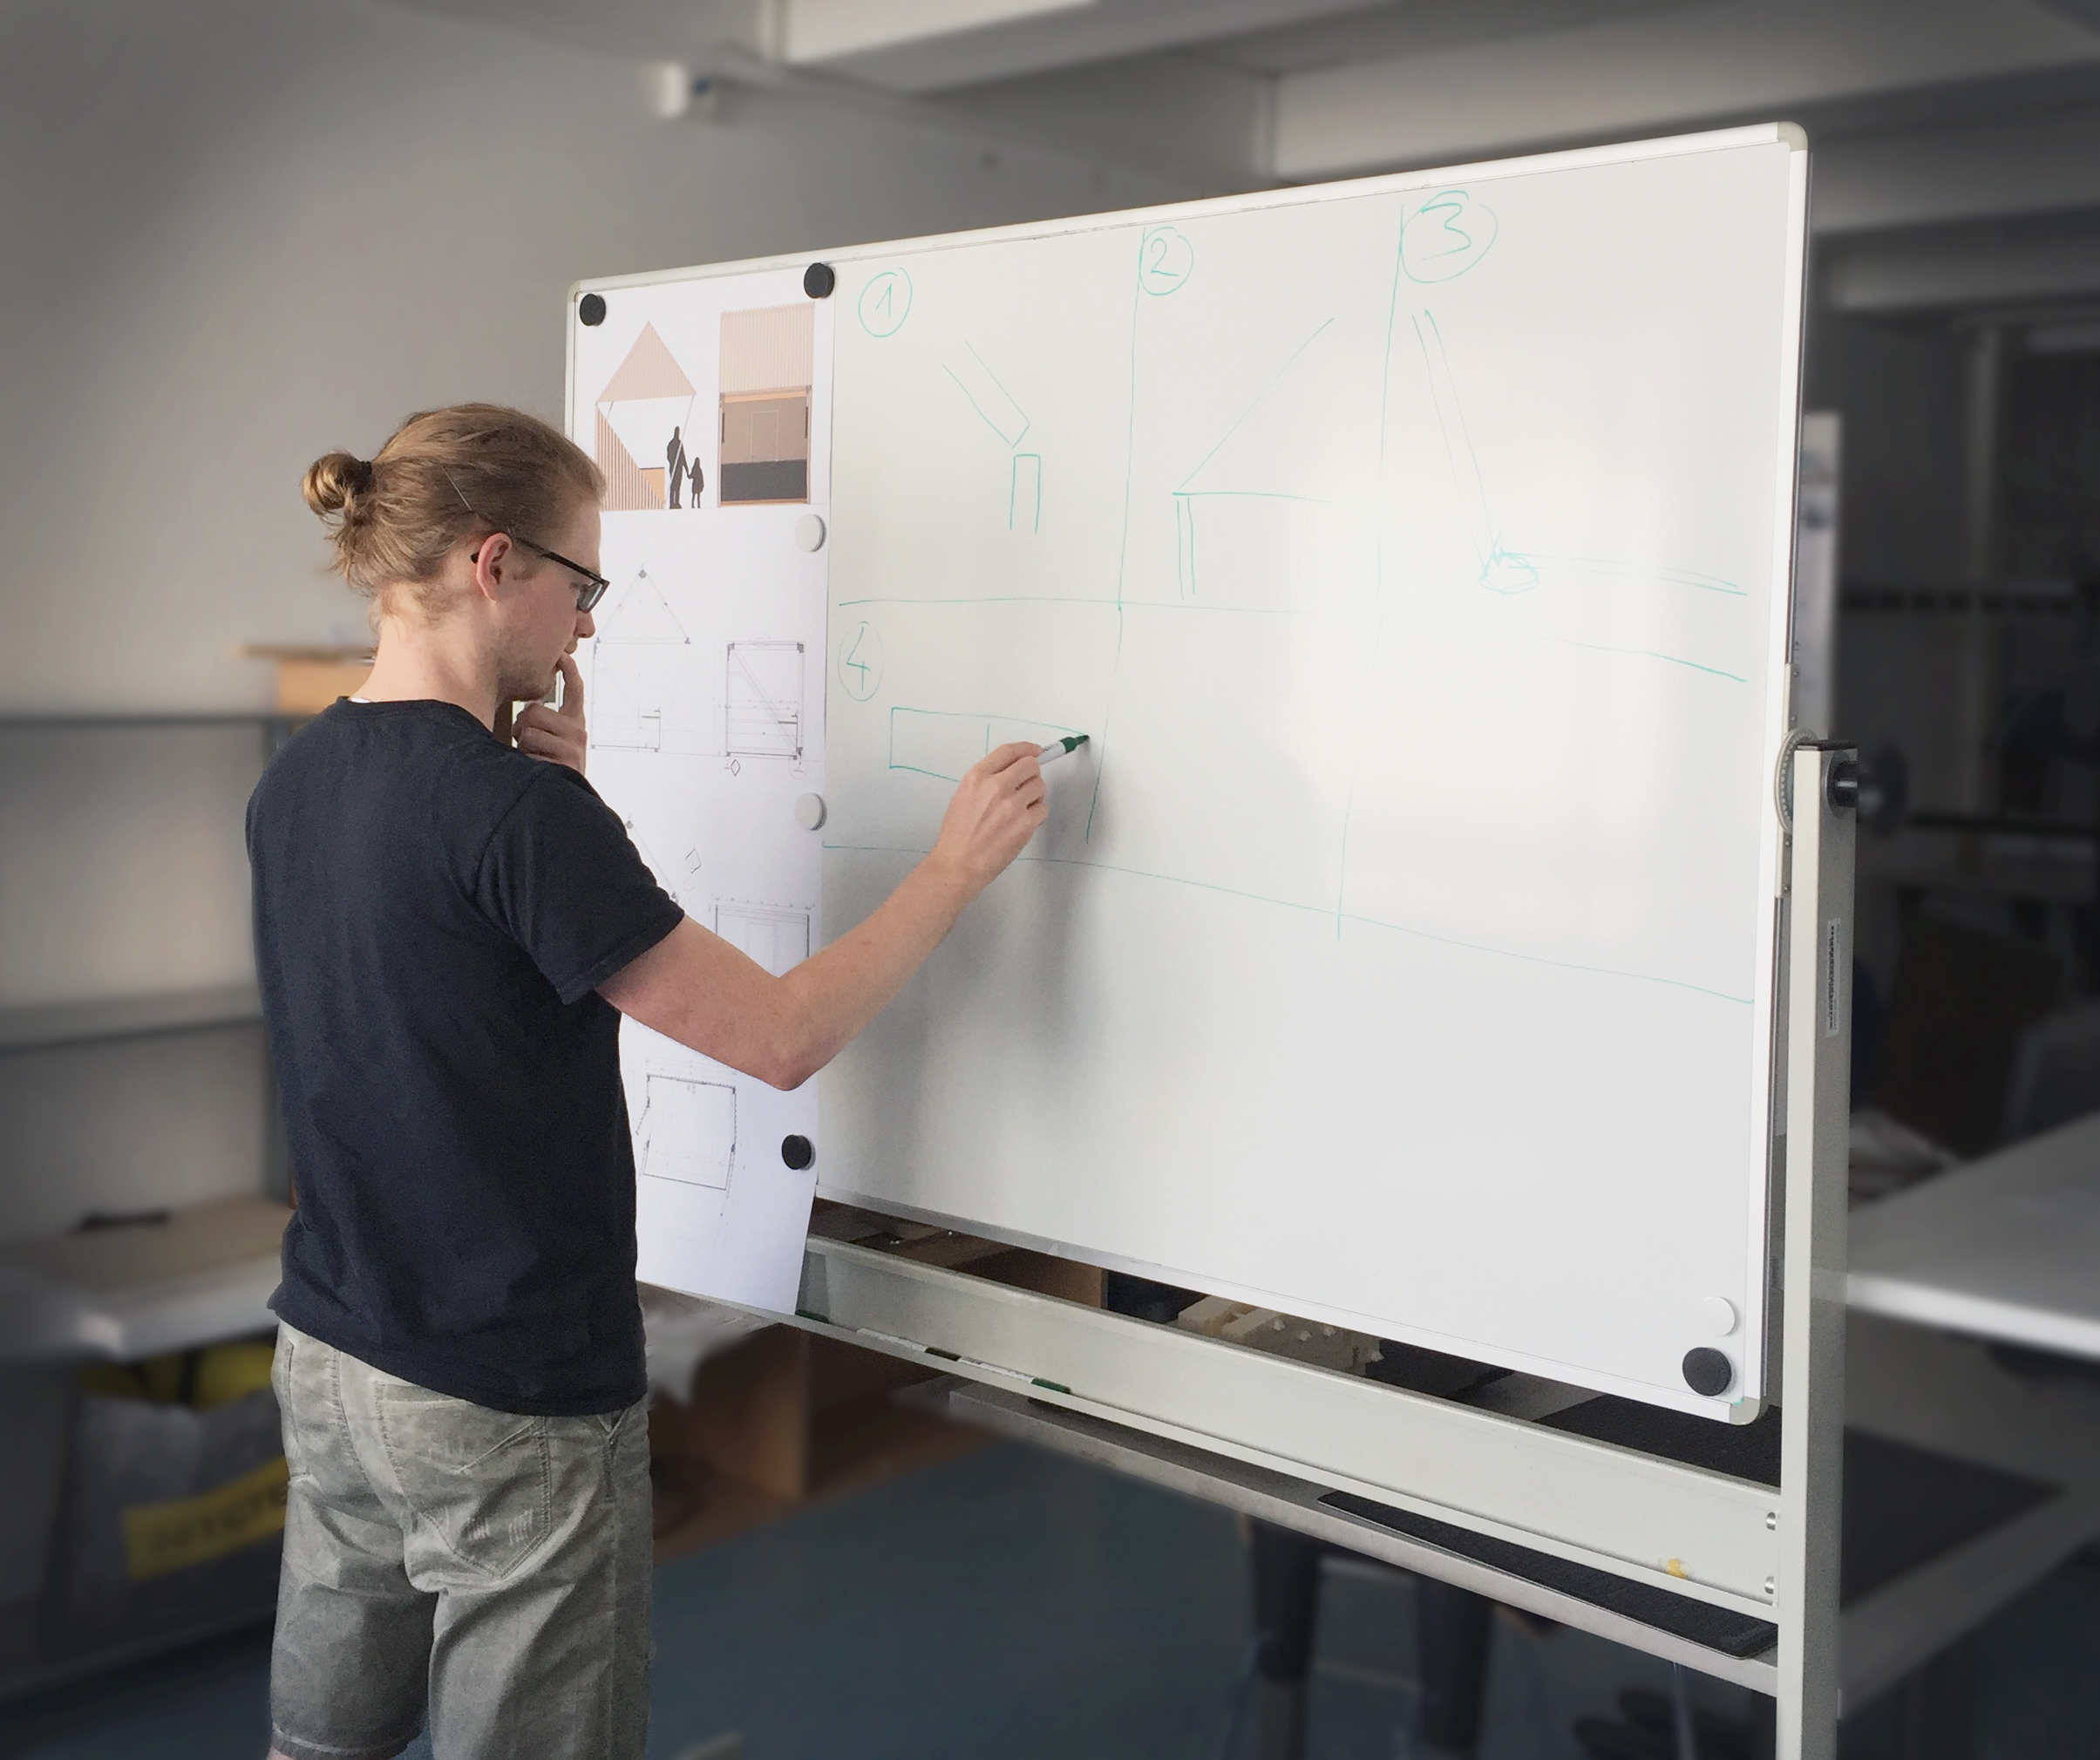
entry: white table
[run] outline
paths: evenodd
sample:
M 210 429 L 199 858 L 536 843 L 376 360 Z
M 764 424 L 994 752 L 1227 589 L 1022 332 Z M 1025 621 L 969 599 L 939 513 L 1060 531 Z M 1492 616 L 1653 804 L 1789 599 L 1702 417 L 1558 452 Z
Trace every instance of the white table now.
M 1853 1309 L 1988 1340 L 2100 1360 L 2100 1115 L 2094 1115 L 2019 1144 L 1855 1213 L 1851 1220 L 1848 1305 Z
M 266 1198 L 227 1199 L 174 1212 L 164 1220 L 0 1247 L 0 1363 L 96 1357 L 129 1361 L 265 1330 L 276 1324 L 266 1304 L 280 1279 L 279 1245 L 290 1210 Z

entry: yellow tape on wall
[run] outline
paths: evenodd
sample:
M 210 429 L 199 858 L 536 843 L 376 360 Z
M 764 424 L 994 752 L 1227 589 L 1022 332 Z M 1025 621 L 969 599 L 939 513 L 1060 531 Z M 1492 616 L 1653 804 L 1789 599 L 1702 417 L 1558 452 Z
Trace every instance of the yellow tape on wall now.
M 133 1580 L 140 1581 L 215 1560 L 283 1530 L 289 1469 L 282 1455 L 230 1482 L 193 1498 L 125 1508 L 122 1515 L 128 1573 Z

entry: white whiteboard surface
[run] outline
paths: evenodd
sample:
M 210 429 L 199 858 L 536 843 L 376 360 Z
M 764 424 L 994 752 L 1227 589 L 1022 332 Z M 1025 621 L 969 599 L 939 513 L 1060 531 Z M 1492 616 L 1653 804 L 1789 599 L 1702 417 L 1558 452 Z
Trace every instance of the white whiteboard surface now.
M 1775 887 L 1779 856 L 1769 782 L 1784 731 L 1805 155 L 1793 130 L 1767 128 L 821 255 L 837 268 L 823 923 L 834 935 L 864 917 L 931 845 L 955 773 L 989 743 L 1084 730 L 1093 744 L 1052 770 L 1050 823 L 892 1008 L 819 1079 L 821 1192 L 1715 1417 L 1762 1390 Z M 1737 1378 L 1721 1400 L 1691 1394 L 1679 1365 L 1698 1346 L 1725 1350 Z
M 595 613 L 597 635 L 581 649 L 590 781 L 622 819 L 649 868 L 686 914 L 778 973 L 805 958 L 822 936 L 820 840 L 794 819 L 797 798 L 824 787 L 823 699 L 827 558 L 797 543 L 798 521 L 827 511 L 831 310 L 806 300 L 797 273 L 771 270 L 671 289 L 628 290 L 611 302 L 601 324 L 574 327 L 569 429 L 608 476 L 601 567 L 613 584 Z M 776 1311 L 792 1310 L 817 1173 L 784 1160 L 785 1140 L 818 1135 L 815 1091 L 779 1092 L 629 1020 L 622 1023 L 622 1063 L 637 1171 L 638 1274 L 645 1282 Z M 726 472 L 727 453 L 802 452 Z M 767 425 L 751 444 L 753 412 Z

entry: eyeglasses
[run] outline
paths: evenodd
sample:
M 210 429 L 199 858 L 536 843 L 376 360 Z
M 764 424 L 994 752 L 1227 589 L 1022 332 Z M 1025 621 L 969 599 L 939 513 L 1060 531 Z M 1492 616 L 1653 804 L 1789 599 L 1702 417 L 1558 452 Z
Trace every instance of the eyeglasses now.
M 574 588 L 578 614 L 588 613 L 600 602 L 611 584 L 608 579 L 557 553 L 515 533 L 509 533 L 513 540 L 544 560 L 553 561 L 583 578 Z M 440 466 L 441 472 L 466 511 L 478 519 L 487 520 L 466 499 L 450 472 Z M 469 556 L 470 564 L 478 562 L 481 544 L 478 544 Z
M 602 598 L 611 583 L 608 578 L 595 573 L 550 549 L 513 533 L 513 540 L 544 559 L 556 563 L 584 578 L 574 587 L 576 609 L 580 614 L 590 612 Z M 470 562 L 478 561 L 479 547 L 469 557 Z

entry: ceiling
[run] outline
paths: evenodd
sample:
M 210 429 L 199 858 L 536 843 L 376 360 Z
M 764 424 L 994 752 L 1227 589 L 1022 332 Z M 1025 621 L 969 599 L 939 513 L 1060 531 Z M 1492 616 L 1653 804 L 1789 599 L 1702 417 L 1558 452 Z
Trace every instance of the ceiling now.
M 1195 194 L 1472 160 L 1517 152 L 1782 117 L 1804 124 L 1817 148 L 1815 215 L 1820 252 L 1854 310 L 2011 305 L 2100 294 L 2100 0 L 395 0 L 398 3 L 677 66 L 666 88 L 683 96 L 697 79 L 771 93 L 773 100 L 859 105 L 928 126 L 1157 171 Z

